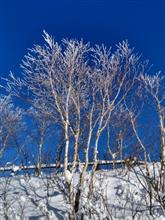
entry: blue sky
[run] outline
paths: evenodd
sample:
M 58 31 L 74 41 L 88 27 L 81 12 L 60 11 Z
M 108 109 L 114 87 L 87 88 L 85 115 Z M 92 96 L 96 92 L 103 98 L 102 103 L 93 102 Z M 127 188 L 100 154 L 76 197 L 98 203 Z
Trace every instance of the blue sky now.
M 58 42 L 63 38 L 82 38 L 86 41 L 90 41 L 92 44 L 99 43 L 104 43 L 109 46 L 113 46 L 118 42 L 124 39 L 128 39 L 131 45 L 135 47 L 137 51 L 143 54 L 143 57 L 149 59 L 152 64 L 154 64 L 153 71 L 161 70 L 165 71 L 165 0 L 82 0 L 0 0 L 0 72 L 1 76 L 7 76 L 10 70 L 14 72 L 19 72 L 19 65 L 28 48 L 32 47 L 34 44 L 43 42 L 41 37 L 43 29 L 55 37 Z
M 165 0 L 0 0 L 0 77 L 7 77 L 10 70 L 15 73 L 20 73 L 20 69 L 19 66 L 23 57 L 27 53 L 27 48 L 31 48 L 35 44 L 39 44 L 43 43 L 42 35 L 44 29 L 54 37 L 58 41 L 65 37 L 83 39 L 87 42 L 90 41 L 92 45 L 96 43 L 98 44 L 103 43 L 109 46 L 113 46 L 120 41 L 127 39 L 133 47 L 135 47 L 138 52 L 143 54 L 143 59 L 149 59 L 151 64 L 154 64 L 152 73 L 161 69 L 164 73 L 165 67 Z

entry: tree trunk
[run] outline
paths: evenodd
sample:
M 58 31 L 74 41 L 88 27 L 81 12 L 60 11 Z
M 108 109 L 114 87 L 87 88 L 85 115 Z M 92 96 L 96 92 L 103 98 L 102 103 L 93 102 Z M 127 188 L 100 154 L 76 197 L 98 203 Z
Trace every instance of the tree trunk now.
M 66 105 L 66 110 L 65 108 L 66 114 L 66 119 L 64 123 L 65 123 L 65 141 L 66 141 L 65 145 L 64 160 L 64 173 L 66 181 L 67 181 L 67 176 L 68 162 L 68 158 L 69 142 L 69 103 L 71 88 L 69 87 L 67 96 Z
M 42 158 L 42 154 L 43 140 L 43 135 L 40 139 L 40 141 L 38 145 L 38 154 L 37 169 L 37 176 L 41 176 L 41 172 Z
M 69 142 L 68 127 L 68 121 L 66 121 L 65 128 L 65 142 L 66 140 L 65 146 L 64 161 L 64 170 L 65 178 L 67 178 L 66 175 L 68 174 L 66 172 L 68 168 L 68 156 Z
M 161 110 L 160 105 L 158 108 L 159 113 L 160 127 L 160 138 L 161 150 L 160 154 L 161 164 L 161 181 L 162 191 L 165 192 L 165 134 L 164 119 L 163 114 Z

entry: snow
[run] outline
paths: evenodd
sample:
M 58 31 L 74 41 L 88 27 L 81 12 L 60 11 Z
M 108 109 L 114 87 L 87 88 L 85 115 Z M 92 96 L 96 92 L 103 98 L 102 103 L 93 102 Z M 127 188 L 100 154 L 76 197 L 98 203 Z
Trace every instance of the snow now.
M 19 166 L 13 165 L 12 167 L 12 171 L 15 172 L 19 171 L 20 167 L 19 169 Z
M 89 200 L 87 199 L 88 187 L 88 182 L 90 173 L 86 173 L 86 181 L 83 194 L 82 206 L 87 214 L 89 209 L 93 210 L 96 216 L 92 216 L 91 219 L 106 219 L 108 210 L 113 217 L 114 220 L 133 220 L 133 213 L 135 216 L 134 220 L 148 220 L 152 219 L 159 220 L 165 220 L 165 214 L 163 209 L 155 202 L 154 204 L 153 214 L 154 218 L 149 215 L 148 206 L 148 194 L 139 182 L 134 172 L 125 173 L 121 168 L 113 171 L 107 170 L 97 171 L 94 180 L 94 193 Z M 62 190 L 65 190 L 63 174 L 56 175 L 49 176 L 35 177 L 36 176 L 29 177 L 16 175 L 12 177 L 0 177 L 0 220 L 4 220 L 4 208 L 7 203 L 9 219 L 19 220 L 24 219 L 42 219 L 40 220 L 48 219 L 52 220 L 61 219 L 68 219 L 67 216 L 68 205 Z M 77 173 L 73 179 L 69 170 L 67 173 L 68 181 L 73 181 L 75 185 L 75 189 L 78 181 L 79 174 Z M 15 167 L 14 171 L 17 171 L 19 167 Z M 84 219 L 89 219 L 89 217 L 84 217 Z M 59 188 L 59 183 L 61 184 L 61 188 Z M 5 191 L 5 197 L 3 196 Z
M 26 199 L 23 195 L 22 197 L 21 195 L 20 200 L 25 203 L 26 201 Z
M 66 181 L 69 183 L 71 183 L 72 179 L 72 175 L 70 171 L 68 170 L 67 169 L 65 174 L 66 176 Z

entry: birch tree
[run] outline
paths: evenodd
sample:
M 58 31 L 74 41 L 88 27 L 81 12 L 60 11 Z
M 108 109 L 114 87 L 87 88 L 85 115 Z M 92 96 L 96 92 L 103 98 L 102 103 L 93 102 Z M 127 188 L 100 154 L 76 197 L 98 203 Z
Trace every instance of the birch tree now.
M 94 77 L 97 83 L 97 91 L 96 96 L 99 102 L 100 108 L 99 114 L 97 114 L 98 119 L 97 121 L 96 134 L 94 148 L 94 164 L 92 174 L 92 180 L 97 167 L 98 153 L 98 144 L 101 136 L 107 127 L 111 119 L 112 113 L 117 110 L 117 109 L 126 99 L 134 84 L 135 79 L 139 73 L 143 69 L 143 65 L 140 61 L 140 58 L 129 45 L 127 41 L 122 41 L 124 42 L 118 44 L 116 50 L 113 54 L 110 49 L 108 49 L 104 46 L 96 46 L 93 57 L 94 57 L 95 70 L 96 77 Z M 90 191 L 92 186 L 92 181 L 90 185 Z
M 161 75 L 161 73 L 160 72 L 152 76 L 146 74 L 140 76 L 140 79 L 142 82 L 146 91 L 151 98 L 156 109 L 159 121 L 160 137 L 160 158 L 161 162 L 162 178 L 162 183 L 163 191 L 165 191 L 165 77 Z
M 5 96 L 1 95 L 0 98 L 0 158 L 2 158 L 5 151 L 8 148 L 15 145 L 15 141 L 17 140 L 18 136 L 20 133 L 21 128 L 23 128 L 23 112 L 21 108 L 17 107 L 15 107 L 10 96 Z
M 63 157 L 64 169 L 64 176 L 66 187 L 68 191 L 68 202 L 70 206 L 69 219 L 76 219 L 76 214 L 81 208 L 80 200 L 81 200 L 87 170 L 90 158 L 89 153 L 92 153 L 94 164 L 92 169 L 91 176 L 89 183 L 90 192 L 92 192 L 94 175 L 97 169 L 99 156 L 101 138 L 105 133 L 111 120 L 112 115 L 118 108 L 125 101 L 133 86 L 136 78 L 143 69 L 143 63 L 141 63 L 140 58 L 129 45 L 127 41 L 120 42 L 114 51 L 104 46 L 100 46 L 90 47 L 89 43 L 85 43 L 82 41 L 64 39 L 61 44 L 57 43 L 51 36 L 44 32 L 44 36 L 45 44 L 42 46 L 36 45 L 31 49 L 24 58 L 22 64 L 22 75 L 19 79 L 12 72 L 7 80 L 7 89 L 12 95 L 17 97 L 34 107 L 36 99 L 41 101 L 45 109 L 49 109 L 50 114 L 55 126 L 60 127 L 64 136 L 64 153 Z M 81 165 L 81 161 L 85 162 L 81 170 L 80 168 L 80 176 L 77 187 L 75 187 L 74 178 L 77 171 L 77 167 Z M 69 167 L 70 160 L 73 164 Z M 42 117 L 42 113 L 39 117 Z
M 41 166 L 43 161 L 42 157 L 43 153 L 43 148 L 46 141 L 50 136 L 53 122 L 53 120 L 51 117 L 51 111 L 48 110 L 50 109 L 46 107 L 44 103 L 43 103 L 39 100 L 35 100 L 33 104 L 33 105 L 34 106 L 27 110 L 27 115 L 32 121 L 30 128 L 29 134 L 32 140 L 33 144 L 36 143 L 38 152 L 37 155 L 37 162 L 36 166 L 38 175 L 40 176 L 41 174 Z

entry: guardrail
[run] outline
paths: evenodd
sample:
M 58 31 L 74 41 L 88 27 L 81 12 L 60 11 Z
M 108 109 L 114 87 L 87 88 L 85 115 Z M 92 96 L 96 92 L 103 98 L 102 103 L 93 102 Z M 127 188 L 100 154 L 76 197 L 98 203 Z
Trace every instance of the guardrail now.
M 15 164 L 8 166 L 0 167 L 0 172 L 15 172 L 20 171 L 33 170 L 37 170 L 37 165 L 13 165 Z M 97 161 L 98 166 L 103 165 L 124 165 L 126 164 L 126 160 L 120 160 L 110 161 L 104 160 L 101 160 Z M 54 163 L 56 164 L 42 164 L 41 167 L 42 171 L 44 169 L 60 168 L 62 168 L 65 166 L 62 164 L 58 164 Z M 143 165 L 146 163 L 143 161 L 136 161 L 131 165 Z M 79 162 L 81 163 L 77 163 L 77 167 L 81 165 L 85 165 L 85 162 Z M 90 166 L 94 165 L 94 163 L 93 161 L 88 163 L 88 166 Z M 68 167 L 72 166 L 72 163 L 68 163 Z

